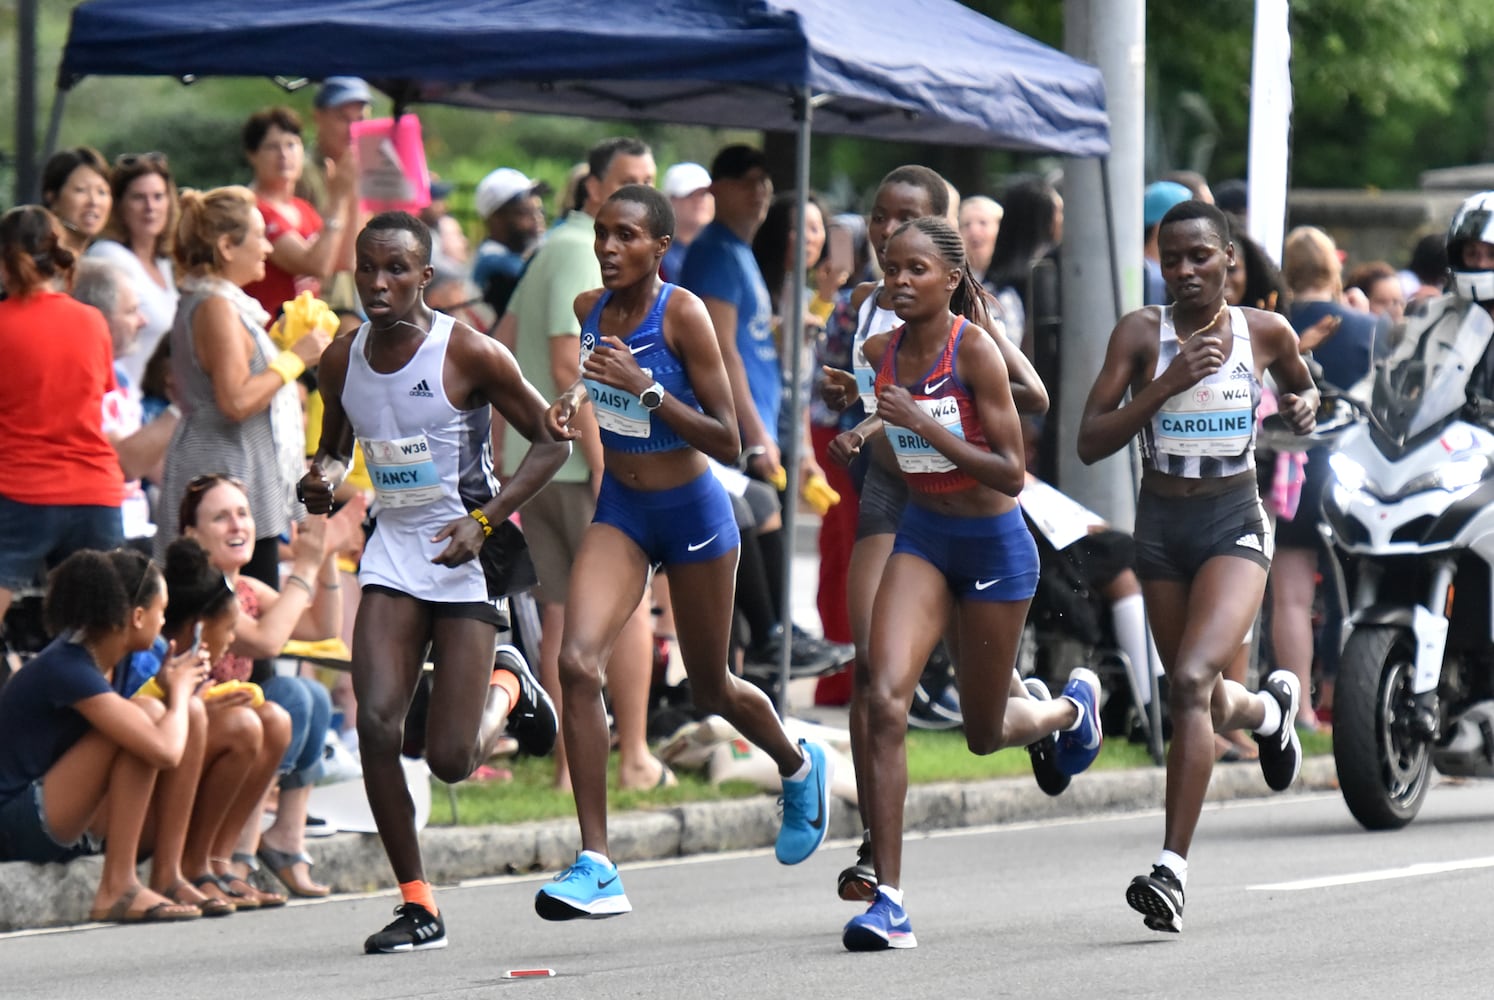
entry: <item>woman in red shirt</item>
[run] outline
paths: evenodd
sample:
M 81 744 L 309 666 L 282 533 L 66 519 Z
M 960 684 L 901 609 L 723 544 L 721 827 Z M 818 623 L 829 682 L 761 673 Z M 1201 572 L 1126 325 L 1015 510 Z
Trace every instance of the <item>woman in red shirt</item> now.
M 244 287 L 272 316 L 278 315 L 284 303 L 291 300 L 305 288 L 318 295 L 321 283 L 336 271 L 341 232 L 355 223 L 356 202 L 353 196 L 356 177 L 353 171 L 338 171 L 330 160 L 326 168 L 328 191 L 325 220 L 310 203 L 293 194 L 306 164 L 301 121 L 293 110 L 275 106 L 252 114 L 242 130 L 243 148 L 255 175 L 251 185 L 266 226 L 266 237 L 273 247 L 263 278 Z
M 0 302 L 0 355 L 5 361 L 8 384 L 18 389 L 0 394 L 0 618 L 7 612 L 14 592 L 38 581 L 44 568 L 81 548 L 110 550 L 123 542 L 120 508 L 124 479 L 118 459 L 102 428 L 104 394 L 116 390 L 110 332 L 102 313 L 73 299 L 57 286 L 70 284 L 76 256 L 60 244 L 64 233 L 55 215 L 40 206 L 23 206 L 0 215 L 0 281 L 10 297 Z

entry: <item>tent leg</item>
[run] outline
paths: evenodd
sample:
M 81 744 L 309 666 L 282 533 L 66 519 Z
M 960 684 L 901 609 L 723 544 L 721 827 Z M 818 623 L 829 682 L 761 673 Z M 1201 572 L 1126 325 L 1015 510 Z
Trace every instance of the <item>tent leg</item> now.
M 793 97 L 797 127 L 795 176 L 796 226 L 791 301 L 780 308 L 788 353 L 789 377 L 788 407 L 795 418 L 786 439 L 780 442 L 782 463 L 786 473 L 785 501 L 783 511 L 783 527 L 787 558 L 783 559 L 783 585 L 780 618 L 785 633 L 780 653 L 780 683 L 778 687 L 778 708 L 780 717 L 787 718 L 793 629 L 793 588 L 797 525 L 803 408 L 806 404 L 802 394 L 804 332 L 802 320 L 806 310 L 806 287 L 805 222 L 808 200 L 812 114 L 813 104 L 809 88 L 805 87 Z
M 63 115 L 68 89 L 59 86 L 56 93 L 49 115 L 49 119 L 42 152 L 39 162 L 45 163 L 55 152 L 59 136 L 61 119 Z

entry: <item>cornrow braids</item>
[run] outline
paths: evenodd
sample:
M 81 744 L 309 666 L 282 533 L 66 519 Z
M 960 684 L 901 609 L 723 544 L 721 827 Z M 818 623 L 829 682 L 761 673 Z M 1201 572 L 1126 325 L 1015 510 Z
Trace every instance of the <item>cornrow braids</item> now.
M 949 266 L 961 270 L 961 279 L 951 296 L 950 308 L 955 314 L 963 316 L 973 324 L 989 331 L 993 328 L 992 318 L 987 303 L 987 293 L 971 272 L 962 238 L 942 215 L 933 215 L 911 220 L 900 226 L 893 234 L 893 238 L 912 228 L 928 237 L 943 261 Z

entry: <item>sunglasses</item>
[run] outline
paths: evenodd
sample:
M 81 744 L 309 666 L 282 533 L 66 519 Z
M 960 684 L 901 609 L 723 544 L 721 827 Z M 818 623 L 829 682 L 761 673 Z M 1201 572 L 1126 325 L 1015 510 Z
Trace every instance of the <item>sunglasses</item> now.
M 168 160 L 164 153 L 156 151 L 139 154 L 122 154 L 115 159 L 115 167 L 129 169 L 142 165 L 162 169 L 169 169 Z

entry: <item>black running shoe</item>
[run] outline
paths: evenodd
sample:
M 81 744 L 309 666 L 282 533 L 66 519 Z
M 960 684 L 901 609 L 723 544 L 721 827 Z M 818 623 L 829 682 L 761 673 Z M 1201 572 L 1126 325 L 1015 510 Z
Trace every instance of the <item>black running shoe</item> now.
M 1059 770 L 1056 761 L 1056 733 L 1050 733 L 1027 747 L 1031 759 L 1034 777 L 1040 789 L 1050 796 L 1057 796 L 1063 793 L 1070 784 L 1071 776 Z M 1051 701 L 1051 694 L 1043 681 L 1035 677 L 1023 679 L 1023 684 L 1034 699 L 1041 701 Z
M 443 949 L 447 946 L 444 923 L 439 915 L 433 915 L 423 906 L 417 903 L 406 902 L 395 908 L 396 919 L 379 932 L 369 937 L 365 943 L 365 954 L 392 954 L 423 950 Z
M 1163 932 L 1180 933 L 1182 928 L 1182 918 L 1184 903 L 1184 890 L 1179 880 L 1173 872 L 1165 866 L 1154 865 L 1149 875 L 1138 875 L 1131 882 L 1126 892 L 1126 899 L 1131 908 L 1144 915 L 1144 923 L 1150 929 Z
M 1278 701 L 1281 707 L 1281 721 L 1279 729 L 1271 735 L 1253 734 L 1259 748 L 1259 760 L 1263 775 L 1269 787 L 1276 791 L 1286 790 L 1296 779 L 1301 769 L 1302 753 L 1295 722 L 1300 702 L 1300 685 L 1297 677 L 1291 671 L 1277 670 L 1268 675 L 1261 689 Z
M 520 751 L 531 756 L 546 756 L 553 750 L 558 734 L 558 719 L 552 700 L 534 676 L 520 651 L 512 645 L 502 644 L 497 647 L 495 668 L 509 671 L 518 678 L 520 689 L 518 699 L 510 709 L 507 724 L 508 731 L 518 743 Z
M 877 879 L 872 860 L 872 849 L 870 832 L 865 832 L 857 853 L 857 862 L 843 870 L 838 877 L 838 896 L 843 900 L 857 902 L 870 902 L 875 898 L 877 889 Z

